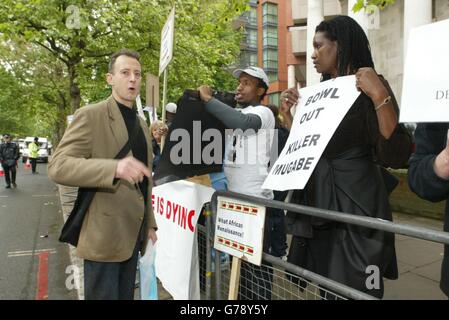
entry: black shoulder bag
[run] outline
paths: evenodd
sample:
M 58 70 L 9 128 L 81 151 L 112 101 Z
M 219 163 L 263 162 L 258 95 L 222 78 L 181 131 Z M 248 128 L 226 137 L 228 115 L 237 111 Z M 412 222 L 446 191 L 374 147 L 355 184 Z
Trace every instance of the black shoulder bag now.
M 62 229 L 59 239 L 59 241 L 68 243 L 76 247 L 78 243 L 80 233 L 85 215 L 98 189 L 99 188 L 79 188 L 77 198 L 74 204 L 74 206 L 69 216 Z M 136 139 L 140 127 L 138 118 L 136 117 L 134 126 L 130 138 L 120 151 L 113 159 L 121 159 L 125 157 L 132 148 Z

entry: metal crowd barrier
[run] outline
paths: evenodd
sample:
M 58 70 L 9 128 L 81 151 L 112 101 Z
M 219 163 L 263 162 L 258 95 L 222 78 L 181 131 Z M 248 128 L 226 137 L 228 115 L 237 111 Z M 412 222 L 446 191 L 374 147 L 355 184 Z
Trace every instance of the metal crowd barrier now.
M 219 300 L 227 296 L 229 282 L 230 266 L 227 262 L 223 263 L 221 254 L 216 250 L 213 267 L 210 253 L 213 251 L 214 225 L 217 208 L 217 197 L 221 196 L 252 203 L 252 204 L 294 212 L 311 216 L 374 229 L 445 244 L 449 244 L 449 233 L 437 231 L 425 228 L 395 223 L 390 221 L 374 218 L 357 216 L 350 214 L 260 198 L 232 192 L 216 191 L 213 196 L 210 205 L 205 206 L 205 222 L 198 229 L 199 254 L 200 262 L 200 287 L 203 295 L 202 299 L 215 299 Z M 241 275 L 241 287 L 246 295 L 240 294 L 243 299 L 277 299 L 281 300 L 312 299 L 324 300 L 329 299 L 335 300 L 340 299 L 375 300 L 376 298 L 365 293 L 349 287 L 273 256 L 264 253 L 262 266 L 258 270 L 259 274 L 258 278 L 245 279 L 245 273 Z M 250 263 L 242 262 L 242 270 L 254 268 Z M 262 288 L 261 283 L 269 284 L 268 288 Z M 215 281 L 210 281 L 213 276 Z

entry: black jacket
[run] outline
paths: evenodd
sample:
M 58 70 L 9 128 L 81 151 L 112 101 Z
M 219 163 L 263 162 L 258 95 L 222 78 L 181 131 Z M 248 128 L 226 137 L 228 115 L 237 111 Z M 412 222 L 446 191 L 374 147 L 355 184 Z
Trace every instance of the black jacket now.
M 433 202 L 437 202 L 445 200 L 449 200 L 449 181 L 442 179 L 435 174 L 433 167 L 436 156 L 446 147 L 448 128 L 449 130 L 449 124 L 443 123 L 434 123 L 430 124 L 419 124 L 415 132 L 416 152 L 411 158 L 409 163 L 408 178 L 409 185 L 413 192 L 422 198 Z M 441 290 L 449 297 L 449 246 L 445 244 L 444 256 L 442 266 L 442 271 L 440 283 Z M 449 232 L 449 201 L 446 205 L 444 221 L 444 231 Z
M 19 149 L 16 143 L 11 142 L 9 143 L 4 143 L 0 145 L 0 159 L 1 163 L 6 165 L 9 166 L 14 166 L 19 158 Z

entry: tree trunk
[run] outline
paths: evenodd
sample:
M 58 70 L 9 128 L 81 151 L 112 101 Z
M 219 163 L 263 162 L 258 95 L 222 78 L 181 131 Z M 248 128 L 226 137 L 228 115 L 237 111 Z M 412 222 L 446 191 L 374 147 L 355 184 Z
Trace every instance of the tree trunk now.
M 80 90 L 76 82 L 77 75 L 75 70 L 75 66 L 69 66 L 68 71 L 69 71 L 70 87 L 70 96 L 71 114 L 73 114 L 76 110 L 80 108 L 81 101 Z

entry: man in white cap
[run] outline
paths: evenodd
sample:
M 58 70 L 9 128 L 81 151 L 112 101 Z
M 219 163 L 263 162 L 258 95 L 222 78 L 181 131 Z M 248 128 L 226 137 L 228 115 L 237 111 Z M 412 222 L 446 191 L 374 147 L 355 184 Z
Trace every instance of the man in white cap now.
M 205 86 L 198 87 L 201 99 L 205 104 L 205 109 L 219 120 L 229 129 L 233 129 L 232 135 L 226 134 L 225 153 L 223 165 L 224 172 L 228 182 L 228 190 L 240 193 L 273 200 L 273 190 L 262 189 L 262 185 L 268 173 L 268 166 L 275 125 L 274 116 L 270 109 L 260 104 L 269 87 L 269 80 L 263 69 L 251 66 L 244 69 L 236 69 L 233 74 L 239 81 L 235 98 L 241 109 L 235 109 L 212 97 L 211 87 Z M 271 299 L 271 281 L 266 278 L 268 274 L 266 270 L 262 270 L 258 267 L 253 266 L 249 269 L 242 267 L 241 289 L 239 299 Z
M 198 89 L 206 110 L 222 122 L 226 128 L 235 130 L 233 134 L 226 136 L 224 161 L 223 166 L 228 183 L 228 189 L 232 191 L 269 199 L 273 198 L 272 190 L 265 190 L 261 188 L 268 173 L 268 165 L 272 140 L 271 136 L 266 134 L 274 130 L 275 120 L 271 110 L 261 105 L 262 100 L 266 94 L 269 84 L 269 80 L 263 69 L 256 67 L 249 67 L 245 69 L 238 69 L 233 72 L 234 76 L 240 80 L 236 92 L 235 99 L 242 108 L 235 109 L 212 97 L 212 89 L 207 86 L 202 86 Z
M 166 111 L 166 123 L 169 128 L 170 126 L 173 121 L 177 111 L 177 106 L 175 103 L 171 102 L 169 104 L 168 102 L 165 109 Z

